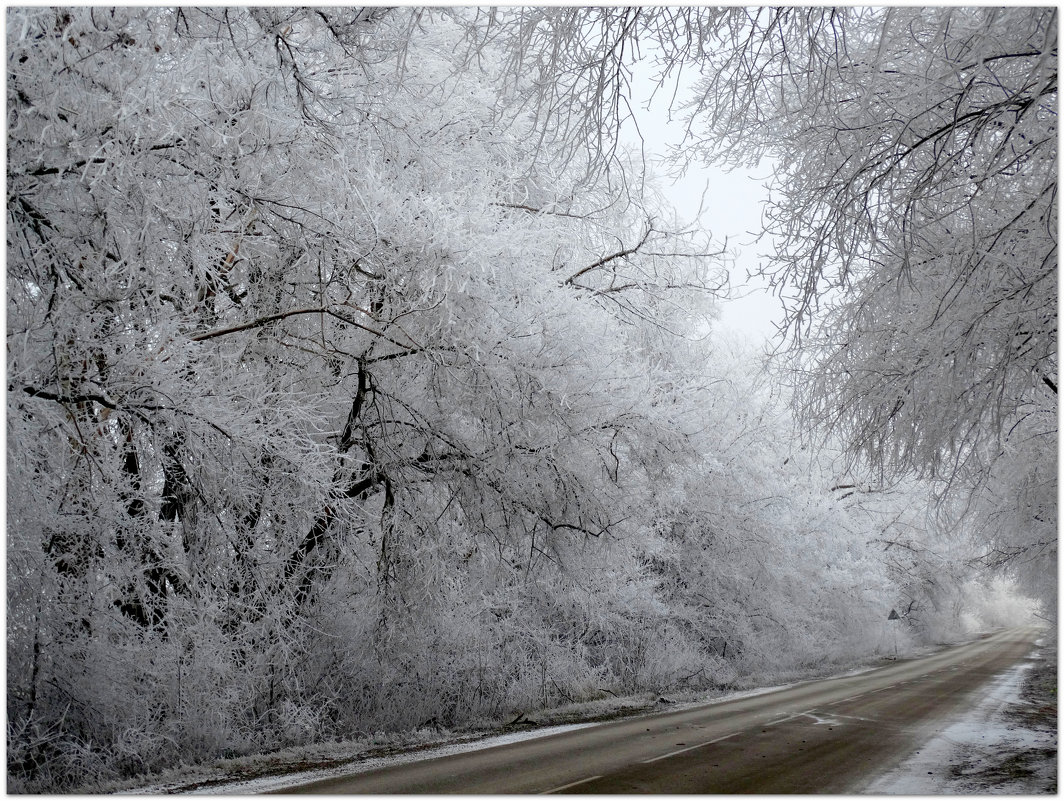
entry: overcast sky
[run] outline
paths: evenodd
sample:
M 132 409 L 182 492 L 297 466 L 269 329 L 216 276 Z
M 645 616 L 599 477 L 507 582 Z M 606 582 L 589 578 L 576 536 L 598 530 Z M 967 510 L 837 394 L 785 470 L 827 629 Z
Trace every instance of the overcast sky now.
M 733 299 L 722 303 L 718 330 L 726 330 L 753 341 L 765 340 L 774 334 L 774 325 L 781 317 L 779 301 L 768 293 L 763 283 L 756 278 L 747 285 L 747 272 L 756 272 L 760 255 L 771 251 L 771 243 L 766 239 L 755 245 L 754 240 L 761 227 L 761 205 L 768 196 L 763 184 L 768 178 L 770 167 L 764 164 L 756 171 L 737 169 L 729 172 L 692 163 L 683 178 L 674 181 L 665 175 L 665 167 L 653 163 L 666 154 L 670 145 L 680 145 L 683 137 L 683 124 L 669 120 L 666 106 L 671 92 L 661 90 L 654 99 L 649 113 L 644 107 L 654 87 L 650 79 L 637 70 L 633 84 L 634 100 L 633 105 L 643 139 L 643 149 L 667 196 L 685 223 L 693 218 L 702 204 L 701 224 L 720 242 L 727 236 L 729 250 L 736 254 L 731 273 Z M 626 126 L 628 140 L 636 142 L 636 134 L 632 126 Z

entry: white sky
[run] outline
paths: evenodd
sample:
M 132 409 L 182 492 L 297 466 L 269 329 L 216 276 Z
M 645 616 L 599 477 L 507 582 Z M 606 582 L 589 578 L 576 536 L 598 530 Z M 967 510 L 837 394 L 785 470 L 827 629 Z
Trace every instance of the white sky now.
M 731 270 L 732 299 L 720 304 L 721 317 L 715 328 L 733 333 L 741 339 L 757 342 L 770 338 L 775 333 L 774 324 L 782 318 L 779 300 L 771 295 L 758 278 L 747 283 L 747 273 L 753 273 L 771 250 L 771 242 L 766 238 L 755 245 L 754 240 L 761 227 L 761 205 L 768 198 L 764 185 L 771 168 L 765 165 L 755 171 L 737 169 L 729 172 L 692 163 L 683 178 L 674 180 L 667 177 L 664 166 L 655 166 L 654 161 L 666 154 L 669 145 L 679 145 L 683 138 L 683 124 L 669 120 L 666 107 L 671 91 L 658 92 L 649 113 L 644 107 L 653 89 L 652 80 L 637 71 L 633 81 L 633 110 L 636 114 L 648 164 L 657 174 L 663 191 L 684 222 L 693 221 L 701 202 L 703 210 L 699 222 L 718 242 L 727 237 L 728 247 L 735 257 Z M 635 132 L 629 124 L 623 138 L 635 142 Z M 681 89 L 678 99 L 683 101 L 685 90 Z

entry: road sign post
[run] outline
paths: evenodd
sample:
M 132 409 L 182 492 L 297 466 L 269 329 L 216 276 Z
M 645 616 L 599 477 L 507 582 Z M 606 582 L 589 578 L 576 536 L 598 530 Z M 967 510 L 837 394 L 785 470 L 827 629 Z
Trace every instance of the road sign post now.
M 896 610 L 892 608 L 888 617 L 888 621 L 896 621 L 901 619 Z M 897 657 L 897 648 L 896 627 L 892 627 L 895 656 L 895 660 Z

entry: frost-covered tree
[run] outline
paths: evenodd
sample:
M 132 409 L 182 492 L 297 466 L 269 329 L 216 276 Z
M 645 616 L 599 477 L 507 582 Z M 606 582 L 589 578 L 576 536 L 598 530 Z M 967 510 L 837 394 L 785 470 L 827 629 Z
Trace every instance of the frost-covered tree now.
M 747 166 L 769 156 L 776 165 L 765 226 L 776 244 L 776 255 L 763 268 L 787 306 L 786 328 L 798 363 L 796 401 L 807 425 L 843 438 L 851 458 L 872 463 L 886 480 L 910 472 L 948 481 L 950 496 L 1002 499 L 1011 470 L 997 460 L 1026 465 L 1021 494 L 1003 503 L 1015 516 L 972 521 L 990 537 L 989 562 L 1033 559 L 1044 576 L 1055 576 L 1053 538 L 1023 532 L 1031 519 L 1055 528 L 1055 513 L 1031 498 L 1055 496 L 1056 322 L 1057 14 L 1054 8 L 763 8 L 525 9 L 492 17 L 496 40 L 509 41 L 511 75 L 529 69 L 538 79 L 528 97 L 544 118 L 556 120 L 570 148 L 593 153 L 603 167 L 610 165 L 617 131 L 625 123 L 631 64 L 642 46 L 653 57 L 666 105 L 686 122 L 690 138 L 677 154 L 679 168 L 690 157 Z
M 1022 573 L 1028 588 L 1051 603 L 1055 591 L 1056 397 L 1056 15 L 1054 9 L 698 9 L 534 8 L 492 14 L 484 36 L 509 47 L 508 74 L 537 77 L 524 94 L 564 153 L 590 153 L 608 173 L 618 129 L 624 123 L 631 63 L 642 44 L 656 59 L 663 92 L 670 92 L 682 69 L 698 71 L 693 98 L 681 95 L 671 108 L 686 117 L 691 140 L 679 155 L 744 165 L 770 155 L 779 164 L 766 226 L 780 247 L 766 269 L 790 309 L 786 325 L 797 361 L 797 401 L 806 425 L 843 444 L 848 461 L 842 473 L 871 471 L 876 492 L 919 508 L 907 536 L 886 547 L 892 574 L 926 617 L 945 616 L 968 572 L 953 533 L 965 528 L 978 538 L 967 558 Z M 887 502 L 859 513 L 874 530 L 897 517 Z M 923 505 L 927 484 L 912 481 L 911 474 L 931 480 L 941 500 L 934 514 Z
M 590 543 L 624 537 L 650 452 L 668 453 L 674 434 L 657 419 L 647 366 L 663 341 L 699 323 L 721 276 L 705 242 L 679 232 L 636 195 L 583 181 L 586 172 L 537 164 L 521 114 L 499 120 L 491 83 L 476 73 L 451 76 L 459 27 L 416 11 L 94 9 L 12 9 L 9 13 L 8 436 L 9 758 L 12 774 L 55 788 L 77 776 L 133 771 L 229 749 L 265 748 L 376 724 L 407 725 L 514 704 L 545 658 L 564 652 L 548 610 L 485 619 L 536 594 L 553 571 L 580 570 Z M 469 655 L 486 649 L 503 655 L 471 702 Z M 453 669 L 438 673 L 435 663 L 472 621 L 481 647 L 454 653 Z M 395 63 L 409 48 L 417 63 Z
M 747 377 L 711 352 L 711 298 L 726 280 L 717 249 L 697 232 L 680 230 L 620 149 L 603 170 L 593 128 L 568 118 L 546 79 L 595 41 L 568 10 L 503 11 L 387 9 L 12 8 L 7 12 L 8 100 L 7 340 L 8 344 L 8 787 L 56 791 L 80 782 L 376 729 L 453 723 L 609 692 L 718 684 L 767 665 L 787 670 L 821 656 L 875 648 L 859 622 L 899 589 L 812 465 L 783 454 L 787 419 L 752 402 Z M 606 121 L 620 57 L 602 56 L 599 78 L 556 86 L 571 99 L 590 91 Z M 621 41 L 631 20 L 665 31 L 669 15 L 587 10 Z M 514 29 L 535 34 L 522 47 L 538 66 L 521 78 L 507 34 Z M 559 33 L 529 25 L 530 15 L 567 22 Z M 735 11 L 705 13 L 722 24 L 743 18 Z M 558 43 L 553 61 L 539 46 Z
M 1044 534 L 1029 538 L 1027 522 L 1038 513 L 1052 529 L 1056 512 L 1044 503 L 1028 514 L 1031 498 L 1055 496 L 1057 286 L 1056 209 L 1056 10 L 1040 8 L 954 9 L 823 10 L 761 10 L 749 19 L 759 44 L 727 54 L 701 85 L 693 119 L 707 135 L 704 152 L 746 163 L 768 154 L 778 160 L 767 228 L 779 245 L 771 275 L 780 293 L 790 300 L 788 323 L 799 353 L 798 401 L 807 422 L 841 436 L 850 453 L 890 475 L 911 471 L 948 481 L 952 489 L 979 499 L 994 495 L 1017 515 L 995 520 L 988 533 L 997 554 L 1039 559 L 1044 575 L 1055 575 L 1055 548 Z M 1003 460 L 1022 450 L 1026 466 L 1021 490 L 1004 501 Z

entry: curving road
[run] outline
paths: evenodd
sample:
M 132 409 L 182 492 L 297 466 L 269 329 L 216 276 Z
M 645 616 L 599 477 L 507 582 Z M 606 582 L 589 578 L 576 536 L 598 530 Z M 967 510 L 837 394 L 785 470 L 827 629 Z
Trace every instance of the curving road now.
M 937 731 L 948 726 L 952 714 L 964 708 L 978 688 L 1025 656 L 1043 629 L 1032 627 L 998 632 L 959 647 L 852 676 L 809 682 L 761 695 L 590 727 L 517 743 L 399 765 L 283 789 L 284 793 L 432 794 L 597 793 L 730 793 L 853 793 L 900 762 Z

